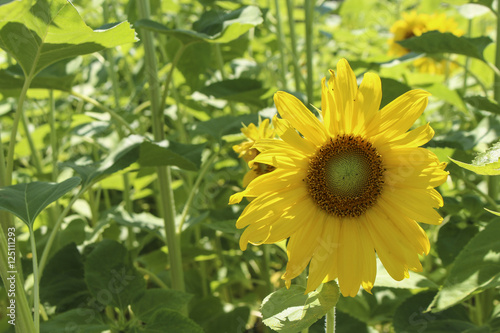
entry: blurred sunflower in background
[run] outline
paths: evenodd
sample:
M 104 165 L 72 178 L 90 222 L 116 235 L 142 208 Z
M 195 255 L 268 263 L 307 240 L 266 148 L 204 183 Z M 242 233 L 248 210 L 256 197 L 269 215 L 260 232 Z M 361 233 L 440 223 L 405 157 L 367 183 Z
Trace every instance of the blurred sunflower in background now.
M 444 13 L 437 14 L 418 14 L 414 11 L 402 13 L 403 19 L 396 21 L 389 30 L 393 34 L 393 38 L 388 41 L 390 46 L 389 53 L 390 55 L 399 57 L 403 56 L 410 51 L 396 42 L 404 40 L 417 36 L 421 36 L 424 33 L 430 31 L 448 32 L 461 37 L 465 32 L 459 28 L 458 23 L 452 18 L 447 17 Z M 444 74 L 458 67 L 459 66 L 442 59 L 436 59 L 429 57 L 422 57 L 413 62 L 414 66 L 421 72 L 433 74 Z
M 232 146 L 234 151 L 239 154 L 238 157 L 243 159 L 247 163 L 251 162 L 259 153 L 259 151 L 253 147 L 256 141 L 260 139 L 270 139 L 275 137 L 275 132 L 270 124 L 269 119 L 265 119 L 259 122 L 258 128 L 255 124 L 251 123 L 247 126 L 243 124 L 244 128 L 241 128 L 241 132 L 247 137 L 247 140 L 237 145 Z M 243 178 L 243 186 L 245 187 L 254 179 L 261 175 L 274 170 L 273 166 L 261 163 L 253 162 L 250 169 Z
M 428 124 L 408 131 L 426 107 L 429 94 L 422 90 L 411 90 L 379 110 L 382 95 L 381 82 L 378 75 L 367 72 L 358 88 L 356 78 L 346 59 L 338 61 L 336 72 L 332 71 L 329 80 L 323 79 L 320 120 L 293 95 L 281 91 L 276 93 L 274 99 L 281 118 L 274 116 L 273 125 L 280 139 L 256 138 L 252 148 L 261 152 L 249 163 L 271 165 L 275 170 L 260 176 L 249 183 L 245 190 L 231 196 L 230 204 L 238 203 L 245 197 L 253 199 L 244 209 L 236 223 L 237 228 L 246 228 L 240 239 L 240 248 L 245 251 L 247 244 L 269 244 L 288 239 L 287 249 L 288 261 L 283 278 L 287 286 L 310 264 L 306 292 L 314 290 L 321 284 L 338 278 L 342 295 L 355 297 L 361 286 L 368 292 L 373 288 L 376 275 L 376 253 L 392 278 L 399 280 L 409 277 L 408 270 L 422 271 L 419 254 L 428 254 L 430 245 L 427 235 L 416 221 L 437 225 L 443 220 L 435 209 L 443 205 L 443 198 L 434 188 L 447 180 L 446 164 L 439 161 L 435 154 L 421 147 L 433 137 L 434 132 Z

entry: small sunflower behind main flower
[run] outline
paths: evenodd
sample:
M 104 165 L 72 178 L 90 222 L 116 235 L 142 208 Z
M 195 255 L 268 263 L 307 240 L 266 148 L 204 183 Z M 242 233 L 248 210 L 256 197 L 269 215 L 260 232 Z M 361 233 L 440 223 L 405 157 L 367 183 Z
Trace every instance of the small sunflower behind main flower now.
M 430 245 L 427 235 L 416 221 L 431 224 L 440 224 L 442 219 L 435 209 L 443 205 L 442 196 L 434 189 L 447 179 L 445 167 L 431 151 L 419 147 L 431 139 L 434 133 L 429 124 L 409 130 L 426 107 L 429 93 L 421 90 L 411 90 L 379 110 L 382 94 L 380 77 L 368 72 L 358 88 L 355 76 L 347 61 L 343 59 L 337 63 L 337 72 L 330 71 L 330 79 L 322 81 L 321 121 L 295 97 L 285 92 L 276 92 L 274 99 L 281 118 L 275 117 L 272 122 L 280 139 L 260 139 L 252 146 L 260 152 L 252 161 L 273 166 L 275 171 L 260 176 L 249 183 L 245 190 L 230 197 L 230 204 L 238 203 L 245 197 L 253 199 L 244 209 L 236 223 L 237 228 L 246 228 L 240 239 L 240 248 L 245 251 L 248 243 L 257 245 L 274 243 L 288 239 L 287 249 L 288 261 L 283 279 L 287 285 L 310 265 L 306 292 L 314 290 L 322 283 L 337 279 L 343 295 L 355 297 L 361 285 L 369 293 L 374 284 L 376 275 L 376 253 L 392 278 L 399 280 L 409 277 L 408 270 L 422 271 L 419 255 L 428 254 Z
M 417 36 L 420 36 L 424 33 L 430 31 L 449 32 L 457 36 L 462 36 L 465 32 L 458 28 L 458 23 L 452 18 L 447 17 L 444 13 L 438 14 L 418 14 L 414 11 L 402 14 L 403 19 L 397 21 L 391 26 L 390 30 L 394 37 L 389 40 L 390 47 L 389 54 L 394 56 L 401 57 L 410 51 L 396 42 L 404 40 Z M 444 74 L 447 69 L 450 70 L 457 68 L 457 66 L 445 60 L 428 57 L 424 57 L 415 60 L 413 64 L 420 72 L 435 74 Z
M 249 163 L 250 169 L 245 175 L 243 179 L 243 186 L 245 187 L 254 179 L 261 175 L 274 170 L 274 167 L 270 165 L 256 162 L 251 163 L 259 153 L 259 151 L 253 147 L 256 141 L 260 139 L 270 139 L 275 137 L 275 132 L 270 124 L 269 119 L 265 119 L 260 122 L 258 127 L 252 123 L 247 126 L 243 125 L 244 127 L 240 131 L 248 138 L 244 142 L 233 146 L 233 150 L 237 153 L 239 158 L 243 158 L 245 162 Z

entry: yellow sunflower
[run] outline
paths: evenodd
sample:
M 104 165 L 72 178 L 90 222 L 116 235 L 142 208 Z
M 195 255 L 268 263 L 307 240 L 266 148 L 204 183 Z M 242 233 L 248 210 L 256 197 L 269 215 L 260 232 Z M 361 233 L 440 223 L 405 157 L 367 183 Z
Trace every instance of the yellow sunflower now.
M 252 146 L 257 140 L 262 139 L 274 138 L 275 134 L 274 129 L 270 126 L 269 119 L 265 119 L 259 123 L 259 127 L 251 123 L 247 126 L 243 125 L 244 127 L 240 130 L 247 138 L 247 140 L 237 145 L 232 146 L 234 151 L 240 155 L 238 157 L 245 159 L 243 160 L 248 163 L 253 160 L 260 152 Z M 245 175 L 243 179 L 243 186 L 245 187 L 254 179 L 261 175 L 272 171 L 274 168 L 270 165 L 254 162 L 249 170 Z
M 259 139 L 253 147 L 261 152 L 252 162 L 272 165 L 275 170 L 252 181 L 245 190 L 230 197 L 230 204 L 238 203 L 245 197 L 254 198 L 243 211 L 236 223 L 237 228 L 246 228 L 240 239 L 240 248 L 245 251 L 248 242 L 256 245 L 273 243 L 290 238 L 287 245 L 288 263 L 283 277 L 287 286 L 309 265 L 307 292 L 314 290 L 322 283 L 337 279 L 343 296 L 355 296 L 361 286 L 370 293 L 376 277 L 376 253 L 392 277 L 397 281 L 409 277 L 408 270 L 422 271 L 419 254 L 428 254 L 430 245 L 425 232 L 416 221 L 437 225 L 443 220 L 435 209 L 443 205 L 442 196 L 433 188 L 447 180 L 446 163 L 440 163 L 435 154 L 419 146 L 429 141 L 435 134 L 429 124 L 408 131 L 425 109 L 429 93 L 421 90 L 412 90 L 399 97 L 379 111 L 382 93 L 380 79 L 377 74 L 366 73 L 359 88 L 355 76 L 346 59 L 341 59 L 337 65 L 337 72 L 332 71 L 327 84 L 323 78 L 322 87 L 321 121 L 295 97 L 285 92 L 276 92 L 274 99 L 281 118 L 275 117 L 272 122 L 280 139 Z
M 410 51 L 396 42 L 407 39 L 415 36 L 419 36 L 426 32 L 430 31 L 449 32 L 457 36 L 462 36 L 465 32 L 458 28 L 458 23 L 452 18 L 448 18 L 444 13 L 438 14 L 418 14 L 414 11 L 402 14 L 403 19 L 396 21 L 390 29 L 391 33 L 393 34 L 393 38 L 389 40 L 390 47 L 389 54 L 399 57 L 406 54 Z M 446 72 L 447 68 L 451 70 L 458 67 L 445 60 L 439 60 L 428 57 L 424 57 L 414 61 L 414 66 L 421 72 L 436 74 L 442 74 Z

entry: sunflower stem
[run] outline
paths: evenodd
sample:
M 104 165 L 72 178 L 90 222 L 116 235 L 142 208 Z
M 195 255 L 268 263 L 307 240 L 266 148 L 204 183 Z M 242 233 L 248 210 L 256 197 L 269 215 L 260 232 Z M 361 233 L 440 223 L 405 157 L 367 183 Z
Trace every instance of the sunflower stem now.
M 166 242 L 169 250 L 169 257 L 171 266 L 172 284 L 172 289 L 183 291 L 185 290 L 184 277 L 180 241 L 179 236 L 176 231 L 175 222 L 175 204 L 172 186 L 171 169 L 167 166 L 161 166 L 157 168 L 158 183 L 160 191 L 159 199 L 159 203 L 163 208 L 163 215 L 166 238 Z M 152 112 L 152 122 L 154 139 L 158 142 L 164 140 L 165 136 L 164 131 L 164 121 L 163 110 L 161 109 L 160 92 L 157 74 L 158 73 L 153 40 L 153 35 L 151 31 L 143 30 L 141 32 L 145 55 L 146 74 L 148 73 L 150 96 Z M 150 19 L 150 5 L 148 0 L 142 0 L 137 3 L 141 19 L 142 18 Z M 187 308 L 183 308 L 182 312 L 187 315 Z
M 334 333 L 335 331 L 335 307 L 333 307 L 327 312 L 326 317 L 326 333 Z
M 497 41 L 496 45 L 495 66 L 493 67 L 490 66 L 494 71 L 496 75 L 494 75 L 494 98 L 497 103 L 500 103 L 500 77 L 498 72 L 494 70 L 496 67 L 497 71 L 500 65 L 500 45 L 499 41 L 500 37 L 500 19 L 497 17 L 497 26 L 496 37 Z M 498 183 L 498 177 L 489 176 L 488 181 L 488 194 L 495 202 L 498 198 L 498 192 L 499 188 Z
M 306 52 L 307 74 L 307 82 L 306 86 L 307 96 L 307 102 L 309 106 L 314 102 L 313 83 L 313 23 L 314 1 L 312 0 L 305 0 L 305 24 Z

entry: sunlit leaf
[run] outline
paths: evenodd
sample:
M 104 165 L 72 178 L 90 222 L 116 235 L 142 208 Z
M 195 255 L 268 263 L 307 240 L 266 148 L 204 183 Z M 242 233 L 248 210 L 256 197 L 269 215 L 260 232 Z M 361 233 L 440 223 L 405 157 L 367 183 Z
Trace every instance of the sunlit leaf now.
M 293 285 L 288 289 L 282 288 L 272 293 L 264 299 L 261 310 L 264 324 L 276 331 L 290 333 L 298 332 L 309 327 L 315 322 L 326 314 L 337 302 L 340 294 L 339 289 L 335 281 L 332 281 L 321 285 L 316 291 L 304 294 L 305 288 L 301 286 Z
M 79 177 L 72 177 L 60 183 L 40 182 L 35 182 L 13 185 L 0 188 L 0 209 L 8 211 L 15 215 L 29 226 L 32 226 L 36 218 L 44 208 L 61 197 L 66 193 L 80 184 L 81 180 Z
M 483 51 L 492 42 L 491 38 L 483 36 L 473 38 L 456 36 L 448 32 L 444 33 L 436 31 L 430 31 L 418 36 L 397 42 L 411 51 L 429 54 L 452 53 L 464 55 L 479 59 L 484 61 Z
M 17 19 L 25 14 L 31 8 L 32 0 L 25 0 L 21 1 L 17 0 L 7 0 L 3 1 L 0 1 L 0 22 L 6 20 L 8 21 Z
M 111 28 L 94 31 L 86 25 L 71 2 L 64 0 L 54 0 L 50 1 L 37 1 L 30 10 L 25 12 L 21 15 L 17 15 L 0 22 L 0 47 L 13 56 L 23 69 L 24 73 L 34 75 L 49 65 L 62 59 L 91 53 L 126 43 L 131 43 L 135 41 L 135 34 L 126 21 Z
M 472 171 L 477 174 L 482 175 L 500 175 L 500 161 L 480 165 L 469 164 L 455 160 L 451 158 L 449 159 L 461 167 L 468 170 Z
M 208 12 L 204 14 L 200 20 L 196 23 L 194 27 L 196 31 L 177 29 L 171 29 L 157 22 L 150 20 L 142 19 L 135 22 L 135 27 L 140 28 L 144 28 L 178 38 L 184 45 L 198 42 L 219 43 L 226 43 L 236 39 L 253 27 L 257 26 L 263 22 L 262 14 L 259 8 L 255 6 L 246 6 L 228 13 L 222 14 L 218 12 Z
M 470 297 L 474 292 L 484 290 L 495 287 L 500 285 L 500 243 L 497 238 L 500 233 L 500 224 L 498 220 L 492 220 L 488 225 L 473 238 L 463 249 L 454 261 L 450 271 L 444 283 L 442 288 L 438 293 L 429 307 L 434 312 L 442 311 Z

